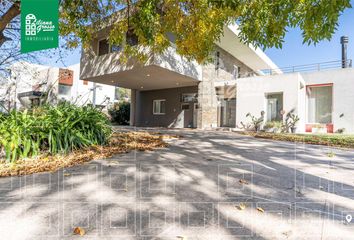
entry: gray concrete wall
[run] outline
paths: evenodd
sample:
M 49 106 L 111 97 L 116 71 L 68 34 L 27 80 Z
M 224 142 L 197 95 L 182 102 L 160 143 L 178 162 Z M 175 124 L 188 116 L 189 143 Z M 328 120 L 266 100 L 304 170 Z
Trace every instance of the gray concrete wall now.
M 181 111 L 181 95 L 184 93 L 198 93 L 198 88 L 196 85 L 192 87 L 188 87 L 167 89 L 150 91 L 137 91 L 136 98 L 136 126 L 153 127 L 172 127 L 179 128 L 188 127 L 189 123 L 193 123 L 193 103 L 190 103 L 190 109 L 185 111 Z M 158 100 L 161 99 L 166 99 L 166 114 L 162 115 L 153 115 L 153 100 Z

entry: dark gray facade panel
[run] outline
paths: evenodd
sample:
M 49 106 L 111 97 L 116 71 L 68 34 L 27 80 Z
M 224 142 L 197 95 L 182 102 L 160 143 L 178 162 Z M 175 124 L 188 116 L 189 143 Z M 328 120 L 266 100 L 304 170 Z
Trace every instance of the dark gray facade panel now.
M 191 93 L 198 93 L 198 86 L 193 86 L 191 87 L 186 87 L 166 89 L 161 90 L 145 91 L 137 91 L 137 96 L 136 121 L 136 125 L 142 127 L 174 127 L 178 128 L 187 127 L 193 127 L 193 119 L 194 103 L 189 103 L 190 105 L 189 110 L 182 110 L 181 108 L 182 104 L 181 99 L 182 94 Z M 162 100 L 162 99 L 166 100 L 166 113 L 162 115 L 153 115 L 153 101 L 156 100 Z

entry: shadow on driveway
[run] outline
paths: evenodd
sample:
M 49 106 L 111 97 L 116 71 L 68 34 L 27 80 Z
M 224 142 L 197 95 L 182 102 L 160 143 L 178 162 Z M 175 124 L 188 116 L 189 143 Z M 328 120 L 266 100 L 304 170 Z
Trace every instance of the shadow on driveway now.
M 251 137 L 238 135 L 234 133 L 190 130 L 159 130 L 159 131 L 183 135 L 180 140 L 168 140 L 171 146 L 151 152 L 141 152 L 137 151 L 51 173 L 46 173 L 0 179 L 0 236 L 5 239 L 64 239 L 78 238 L 72 234 L 74 228 L 79 226 L 87 230 L 84 239 L 177 239 L 181 236 L 194 239 L 352 239 L 354 230 L 354 220 L 349 224 L 345 219 L 350 213 L 354 218 L 354 152 L 333 149 L 325 146 L 316 146 L 256 139 Z M 328 153 L 334 153 L 334 157 L 328 157 Z M 240 210 L 240 204 L 246 208 Z

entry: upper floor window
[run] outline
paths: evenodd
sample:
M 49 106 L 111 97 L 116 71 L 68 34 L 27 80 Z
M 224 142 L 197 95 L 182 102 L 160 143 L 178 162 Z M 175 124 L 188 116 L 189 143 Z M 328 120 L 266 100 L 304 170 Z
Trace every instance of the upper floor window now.
M 133 29 L 129 29 L 126 34 L 126 43 L 131 46 L 139 45 L 138 44 L 138 36 L 134 33 Z
M 233 67 L 233 77 L 235 80 L 239 78 L 240 76 L 240 67 L 235 65 Z
M 101 56 L 109 53 L 109 43 L 107 39 L 103 39 L 99 41 L 98 44 L 98 56 Z

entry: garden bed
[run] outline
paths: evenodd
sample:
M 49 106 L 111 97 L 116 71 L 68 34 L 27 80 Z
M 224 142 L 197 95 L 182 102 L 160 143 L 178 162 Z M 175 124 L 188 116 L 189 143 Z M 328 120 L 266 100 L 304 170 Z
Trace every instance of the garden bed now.
M 279 133 L 253 132 L 248 131 L 239 131 L 238 133 L 251 136 L 258 138 L 270 139 L 275 140 L 282 141 L 297 142 L 310 144 L 330 146 L 334 147 L 349 148 L 354 148 L 354 135 L 330 134 L 301 134 Z
M 162 135 L 158 133 L 136 132 L 126 132 L 124 133 L 116 133 L 111 136 L 109 143 L 105 146 L 93 146 L 74 151 L 68 154 L 58 155 L 43 154 L 37 157 L 18 160 L 13 163 L 7 163 L 4 159 L 0 161 L 0 177 L 26 175 L 41 172 L 54 172 L 62 168 L 69 167 L 85 163 L 96 159 L 100 159 L 112 157 L 113 155 L 125 153 L 135 150 L 143 151 L 166 147 L 169 145 L 163 140 L 170 138 L 178 138 L 178 136 Z

